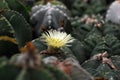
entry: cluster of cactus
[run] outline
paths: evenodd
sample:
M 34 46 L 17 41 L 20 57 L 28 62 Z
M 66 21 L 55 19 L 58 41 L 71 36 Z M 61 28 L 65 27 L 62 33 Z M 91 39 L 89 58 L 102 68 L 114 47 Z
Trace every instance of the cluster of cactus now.
M 84 58 L 82 55 L 82 59 L 79 60 L 83 60 L 82 61 L 86 59 L 85 57 L 87 57 L 87 59 L 96 54 L 99 53 L 106 51 L 108 51 L 110 55 L 119 55 L 119 42 L 120 40 L 119 35 L 120 29 L 119 25 L 109 22 L 105 22 L 103 18 L 100 16 L 93 16 L 91 17 L 87 17 L 72 19 L 75 21 L 72 21 L 73 31 L 71 33 L 73 37 L 74 37 L 82 43 L 80 44 L 84 46 L 80 47 L 83 48 L 82 51 L 82 52 L 85 56 Z M 75 50 L 80 50 L 77 46 L 78 49 Z M 74 48 L 75 47 L 71 48 L 74 49 Z
M 120 78 L 120 53 L 120 39 L 119 14 L 114 11 L 119 9 L 120 0 L 115 1 L 110 7 L 107 12 L 105 17 L 105 13 L 109 5 L 112 0 L 107 1 L 103 0 L 74 0 L 76 1 L 71 0 L 67 1 L 61 0 L 57 1 L 57 0 L 17 0 L 1 0 L 0 3 L 0 61 L 0 80 L 119 80 Z M 30 8 L 31 12 L 26 9 Z
M 107 4 L 105 0 L 99 0 L 101 1 L 95 0 L 75 0 L 75 1 L 72 6 L 71 11 L 72 9 L 72 15 L 74 16 L 78 15 L 76 16 L 82 16 L 84 14 L 93 14 L 91 13 L 98 14 L 104 14 L 106 9 L 107 9 L 108 5 L 107 7 Z

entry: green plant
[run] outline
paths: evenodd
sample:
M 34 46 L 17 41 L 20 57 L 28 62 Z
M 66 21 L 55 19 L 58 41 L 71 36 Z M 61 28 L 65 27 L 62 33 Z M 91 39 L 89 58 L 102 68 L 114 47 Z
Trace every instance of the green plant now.
M 33 40 L 32 39 L 32 32 L 31 27 L 26 20 L 23 15 L 24 14 L 20 14 L 19 12 L 13 10 L 17 10 L 18 9 L 19 11 L 18 6 L 20 9 L 21 7 L 16 3 L 13 5 L 10 3 L 6 1 L 0 1 L 3 2 L 7 5 L 2 5 L 4 6 L 0 7 L 1 8 L 0 17 L 0 27 L 1 29 L 0 34 L 1 40 L 0 38 L 1 43 L 0 41 L 1 50 L 0 48 L 1 53 L 0 55 L 2 56 L 7 55 L 5 56 L 9 57 L 15 53 L 19 52 L 18 45 L 20 49 L 22 47 L 26 44 L 26 42 Z M 9 5 L 13 6 L 11 8 L 10 6 L 7 8 L 3 8 Z M 17 9 L 12 9 L 14 7 Z M 16 4 L 17 6 L 17 7 L 15 6 Z
M 51 67 L 47 65 L 46 65 L 42 62 L 40 54 L 37 53 L 39 53 L 32 43 L 30 41 L 25 47 L 21 49 L 22 53 L 17 55 L 15 55 L 11 58 L 9 62 L 8 62 L 2 66 L 0 66 L 0 79 L 3 80 L 9 80 L 7 79 L 12 80 L 35 80 L 33 79 L 40 80 L 62 80 L 60 79 L 65 80 L 70 80 L 68 76 L 59 70 L 53 67 Z M 7 77 L 7 75 L 9 72 L 10 74 Z M 1 65 L 1 61 L 0 63 Z
M 70 17 L 68 9 L 63 5 L 53 5 L 52 3 L 48 3 L 45 5 L 36 5 L 32 8 L 31 17 L 31 22 L 33 25 L 34 31 L 36 36 L 39 37 L 40 34 L 41 36 L 41 33 L 48 30 L 53 29 L 61 31 L 65 30 L 66 32 L 70 33 L 71 31 L 70 21 Z
M 105 0 L 95 1 L 97 0 L 76 0 L 73 5 L 72 8 L 72 12 L 73 16 L 77 16 L 75 15 L 80 16 L 81 16 L 85 14 L 94 14 L 92 13 L 97 14 L 104 14 L 105 11 L 107 7 L 106 2 Z
M 95 55 L 90 59 L 86 61 L 82 64 L 82 68 L 83 67 L 89 72 L 96 78 L 104 78 L 109 80 L 113 79 L 111 80 L 119 80 L 119 75 L 118 77 L 119 73 L 119 69 L 116 68 L 116 65 L 113 64 L 118 64 L 118 62 L 115 62 L 113 58 L 115 57 L 111 58 L 109 58 L 107 52 L 103 52 L 105 53 L 100 53 L 96 55 Z M 114 61 L 113 63 L 111 62 Z

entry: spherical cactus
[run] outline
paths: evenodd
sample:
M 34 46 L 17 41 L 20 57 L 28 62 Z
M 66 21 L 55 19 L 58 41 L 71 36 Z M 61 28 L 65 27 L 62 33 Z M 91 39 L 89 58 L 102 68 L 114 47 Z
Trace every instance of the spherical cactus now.
M 7 20 L 4 16 L 0 16 L 0 25 L 1 23 L 0 28 L 0 53 L 1 51 L 0 56 L 5 56 L 9 57 L 15 53 L 19 52 L 18 51 L 17 41 L 16 40 L 13 35 L 14 34 L 14 30 L 12 30 L 11 26 L 10 26 L 8 21 Z
M 117 69 L 116 65 L 114 65 L 115 60 L 114 62 L 112 61 L 113 59 L 108 57 L 108 56 L 107 52 L 103 52 L 105 53 L 94 55 L 93 58 L 92 56 L 90 60 L 86 61 L 81 65 L 96 78 L 95 79 L 95 80 L 99 80 L 101 78 L 111 80 L 109 79 L 119 80 L 120 77 L 118 76 L 119 72 L 117 72 L 118 67 Z
M 80 66 L 78 62 L 73 59 L 69 58 L 67 59 L 62 62 L 60 62 L 57 66 L 59 69 L 63 71 L 67 74 L 73 79 L 71 80 L 93 80 L 93 77 L 84 69 Z
M 5 0 L 1 0 L 0 3 L 0 29 L 1 29 L 0 32 L 0 53 L 1 51 L 0 56 L 3 56 L 10 57 L 14 54 L 19 52 L 18 46 L 18 44 L 20 48 L 21 47 L 25 45 L 28 40 L 29 42 L 32 38 L 32 32 L 30 26 L 27 22 L 29 18 L 29 15 L 24 6 L 24 5 L 17 0 L 10 0 L 12 1 L 8 0 L 4 1 Z M 25 34 L 29 33 L 27 34 L 30 34 L 26 36 Z M 23 33 L 26 32 L 28 33 Z
M 0 49 L 1 53 L 0 55 L 5 55 L 9 57 L 18 52 L 19 52 L 18 47 L 19 45 L 19 48 L 24 46 L 26 43 L 27 42 L 31 40 L 32 40 L 32 33 L 30 25 L 29 25 L 23 16 L 19 13 L 15 11 L 11 10 L 2 10 L 0 16 L 0 20 L 1 18 L 0 22 L 1 26 L 0 24 L 1 31 L 0 29 L 0 41 L 3 41 L 1 42 L 0 42 L 1 46 L 0 44 L 1 50 Z M 15 17 L 12 17 L 13 16 Z
M 60 61 L 57 57 L 51 56 L 49 57 L 47 57 L 43 59 L 45 63 L 51 65 L 49 66 L 54 66 L 58 68 L 58 69 L 62 71 L 68 75 L 69 75 L 72 80 L 93 80 L 93 77 L 85 70 L 79 65 L 79 62 L 72 58 L 68 58 L 63 61 Z
M 70 56 L 72 52 L 68 49 L 70 48 L 64 48 L 67 46 L 71 46 L 69 44 L 73 42 L 74 40 L 74 39 L 71 35 L 66 33 L 67 32 L 62 32 L 54 30 L 50 30 L 42 34 L 42 37 L 41 35 L 40 40 L 46 43 L 47 45 L 47 49 L 42 51 L 41 50 L 41 54 L 48 56 L 55 56 L 60 58 L 58 59 L 65 59 L 66 57 L 70 57 Z
M 110 21 L 117 24 L 120 24 L 120 13 L 119 15 L 120 11 L 120 0 L 117 0 L 113 2 L 110 6 L 107 12 L 106 17 L 106 21 Z
M 47 5 L 36 5 L 32 8 L 31 17 L 31 22 L 33 25 L 35 30 L 35 34 L 36 34 L 38 38 L 39 34 L 40 36 L 42 32 L 48 30 L 48 29 L 52 29 L 61 30 L 61 31 L 65 29 L 65 31 L 69 33 L 71 31 L 71 27 L 68 25 L 70 25 L 69 21 L 70 19 L 69 12 L 65 6 L 63 5 L 53 5 L 50 3 L 45 4 Z
M 0 67 L 0 79 L 3 80 L 16 80 L 14 79 L 21 80 L 62 80 L 60 79 L 65 80 L 70 80 L 70 78 L 65 74 L 59 70 L 53 67 L 51 67 L 47 65 L 46 65 L 42 62 L 41 57 L 38 51 L 30 41 L 28 44 L 27 42 L 27 45 L 21 49 L 21 52 L 23 53 L 13 56 L 10 60 L 10 61 L 5 64 L 1 66 Z M 7 77 L 5 76 L 9 73 L 10 73 Z M 2 63 L 1 61 L 0 64 Z
M 105 35 L 107 36 L 102 37 L 101 41 L 97 43 L 97 44 L 92 51 L 91 56 L 92 56 L 98 53 L 102 53 L 106 51 L 109 53 L 109 56 L 118 55 L 119 55 L 120 51 L 119 52 L 120 40 L 118 39 L 113 35 L 111 34 L 109 35 Z

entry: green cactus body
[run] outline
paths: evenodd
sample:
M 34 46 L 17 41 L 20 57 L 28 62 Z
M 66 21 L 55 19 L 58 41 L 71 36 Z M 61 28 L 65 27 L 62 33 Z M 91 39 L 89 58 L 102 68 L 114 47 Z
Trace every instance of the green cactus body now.
M 29 22 L 29 14 L 26 9 L 25 7 L 20 1 L 16 0 L 5 0 L 6 4 L 7 4 L 10 10 L 13 10 L 18 12 L 23 15 L 28 22 Z M 3 1 L 4 1 L 4 0 L 3 0 Z
M 103 34 L 111 34 L 118 38 L 120 41 L 120 36 L 119 38 L 120 33 L 120 29 L 119 25 L 115 24 L 111 22 L 107 22 L 104 24 L 103 31 L 104 29 Z
M 17 40 L 19 47 L 23 47 L 26 43 L 27 42 L 32 40 L 32 33 L 30 25 L 28 24 L 22 15 L 15 11 L 9 10 L 4 10 L 2 13 L 3 16 L 9 21 L 9 25 L 10 25 L 14 32 L 15 37 Z
M 3 16 L 1 14 L 0 19 L 0 25 L 1 23 L 0 28 L 0 53 L 1 51 L 0 56 L 5 56 L 9 57 L 15 53 L 18 52 L 17 42 L 13 35 L 14 33 L 14 32 L 11 27 L 8 20 Z
M 24 69 L 16 67 L 12 65 L 5 65 L 5 66 L 0 68 L 0 79 L 5 80 L 9 80 L 7 79 L 12 80 L 35 80 L 33 79 L 40 80 L 56 80 L 54 78 L 49 71 L 48 71 L 43 68 L 39 69 L 41 70 L 33 69 Z M 9 72 L 10 73 L 9 76 L 6 77 L 6 76 L 8 73 Z
M 54 67 L 50 67 L 49 65 L 45 65 L 41 60 L 41 58 L 40 54 L 37 53 L 39 53 L 35 47 L 34 48 L 33 44 L 29 43 L 25 46 L 27 47 L 24 47 L 23 52 L 20 54 L 14 55 L 6 64 L 2 65 L 1 64 L 3 64 L 3 61 L 8 61 L 5 59 L 0 58 L 0 78 L 2 80 L 9 80 L 7 79 L 12 80 L 62 80 L 60 79 L 65 80 L 70 80 L 70 78 L 62 72 Z M 7 77 L 5 76 L 9 73 L 10 73 Z
M 47 48 L 46 44 L 42 42 L 38 37 L 37 39 L 35 39 L 32 41 L 33 43 L 39 51 L 41 51 L 47 49 Z
M 103 20 L 101 16 L 99 15 L 94 15 L 90 16 L 86 15 L 84 16 L 80 18 L 81 17 L 75 18 L 74 17 L 71 21 L 71 25 L 73 26 L 73 31 L 71 33 L 74 37 L 81 41 L 83 41 L 83 40 L 91 35 L 95 34 L 102 35 L 103 35 L 103 31 L 102 26 L 103 28 L 102 20 Z M 98 25 L 99 23 L 99 27 Z
M 40 80 L 62 80 L 60 79 L 65 80 L 70 80 L 67 75 L 66 77 L 65 74 L 57 69 L 52 67 L 49 69 L 45 68 L 35 69 L 24 69 L 20 68 L 10 65 L 5 65 L 3 69 L 3 67 L 1 68 L 0 69 L 1 73 L 0 71 L 1 76 L 0 74 L 0 79 L 5 80 L 9 79 L 10 80 L 35 80 L 33 79 Z M 9 71 L 11 74 L 7 77 L 6 78 L 6 73 L 7 75 Z M 3 71 L 6 70 L 5 72 Z M 55 72 L 57 73 L 54 73 Z
M 69 33 L 70 33 L 71 29 L 72 29 L 70 25 L 70 17 L 68 9 L 63 5 L 53 5 L 52 3 L 48 3 L 45 5 L 36 5 L 32 8 L 31 17 L 31 23 L 33 24 L 35 31 L 35 35 L 38 37 L 43 32 L 50 29 L 54 29 L 62 31 L 64 30 Z
M 100 62 L 102 61 L 96 60 L 87 60 L 89 61 L 85 61 L 82 65 L 83 69 L 84 68 L 96 78 L 105 78 L 111 80 L 119 80 L 118 74 L 119 73 L 115 71 L 117 70 L 113 70 L 109 65 L 105 63 L 106 64 L 102 63 Z
M 86 54 L 84 46 L 80 41 L 76 39 L 71 45 L 71 47 L 69 47 L 70 49 L 73 53 L 72 54 L 76 57 L 79 62 L 79 63 L 83 63 L 84 61 L 88 59 L 88 54 Z
M 78 16 L 82 16 L 84 14 L 94 14 L 92 13 L 97 14 L 104 14 L 104 12 L 106 9 L 106 2 L 103 0 L 99 1 L 93 0 L 88 1 L 90 0 L 79 1 L 81 0 L 76 0 L 73 5 L 72 8 L 72 12 L 73 16 L 78 15 Z
M 119 48 L 120 44 L 118 43 L 120 43 L 118 39 L 113 35 L 109 34 L 110 35 L 106 35 L 106 36 L 102 38 L 102 41 L 98 43 L 98 44 L 93 50 L 91 54 L 91 56 L 95 55 L 97 53 L 101 53 L 107 51 L 108 52 L 110 56 L 117 55 L 119 55 L 120 51 Z
M 36 39 L 32 41 L 33 43 L 37 48 L 40 52 L 41 55 L 44 55 L 44 57 L 54 56 L 60 59 L 61 60 L 63 60 L 70 57 L 75 58 L 75 57 L 72 52 L 72 50 L 68 47 L 66 46 L 70 46 L 68 44 L 72 43 L 74 40 L 74 38 L 67 34 L 67 33 L 54 30 L 51 30 L 47 32 L 50 34 L 46 35 L 46 33 L 43 33 L 41 37 Z M 54 34 L 59 37 L 56 38 L 55 36 L 53 36 L 51 35 Z M 63 42 L 63 40 L 64 38 L 65 42 Z M 49 44 L 52 42 L 52 43 L 50 46 Z M 62 40 L 61 37 L 63 37 L 63 38 Z M 58 36 L 61 35 L 63 36 Z
M 0 48 L 1 46 L 0 50 L 1 52 L 0 56 L 2 56 L 7 55 L 5 56 L 9 57 L 18 52 L 19 52 L 19 49 L 17 49 L 23 47 L 26 43 L 27 42 L 32 40 L 32 33 L 30 25 L 27 23 L 25 19 L 22 15 L 15 11 L 9 10 L 2 10 L 1 14 L 0 15 L 0 29 L 1 27 L 0 34 Z

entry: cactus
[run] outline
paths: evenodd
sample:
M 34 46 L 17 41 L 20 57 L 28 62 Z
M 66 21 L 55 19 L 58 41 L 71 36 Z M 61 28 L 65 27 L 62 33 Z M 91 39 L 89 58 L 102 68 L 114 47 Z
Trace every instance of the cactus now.
M 112 63 L 112 59 L 110 58 L 108 58 L 108 54 L 105 52 L 97 55 L 95 55 L 89 60 L 84 62 L 82 65 L 85 69 L 93 75 L 96 79 L 99 78 L 104 78 L 109 80 L 113 79 L 111 80 L 119 80 L 120 77 L 118 76 L 119 72 L 115 72 L 117 71 L 116 65 L 115 67 L 114 63 Z
M 17 42 L 13 35 L 14 33 L 14 32 L 11 27 L 8 20 L 3 16 L 1 14 L 0 19 L 0 53 L 1 51 L 0 56 L 5 56 L 9 57 L 15 53 L 19 52 L 18 51 Z
M 23 15 L 28 22 L 29 22 L 29 14 L 26 9 L 25 7 L 20 1 L 16 0 L 5 0 L 6 4 L 8 4 L 9 9 L 12 10 L 16 11 Z
M 53 5 L 50 3 L 45 4 L 47 5 L 35 5 L 32 9 L 31 16 L 32 14 L 31 19 L 31 21 L 34 27 L 35 31 L 35 35 L 37 35 L 37 38 L 40 34 L 41 36 L 41 33 L 49 29 L 64 30 L 64 28 L 66 32 L 70 33 L 71 29 L 71 26 L 68 25 L 70 25 L 69 21 L 70 19 L 69 12 L 65 6 L 63 5 Z
M 26 9 L 25 7 L 20 1 L 16 0 L 2 0 L 0 1 L 1 5 L 0 3 L 0 9 L 7 9 L 16 11 L 22 14 L 29 23 L 29 14 Z
M 13 56 L 9 62 L 4 65 L 0 67 L 0 79 L 3 80 L 16 80 L 14 79 L 19 80 L 35 80 L 33 79 L 40 80 L 62 80 L 60 79 L 65 80 L 70 80 L 68 76 L 59 70 L 53 67 L 51 67 L 42 63 L 41 58 L 41 56 L 37 53 L 39 53 L 32 43 L 30 41 L 25 47 L 21 49 L 22 53 L 16 56 Z M 8 77 L 5 76 L 9 73 L 7 72 L 11 73 L 8 76 Z M 61 79 L 60 77 L 61 75 Z M 55 72 L 57 73 L 54 73 Z
M 79 65 L 78 61 L 77 61 L 73 58 L 68 58 L 62 61 L 62 62 L 57 58 L 53 56 L 49 56 L 51 57 L 44 58 L 43 61 L 47 64 L 51 66 L 55 66 L 56 67 L 68 75 L 69 75 L 72 80 L 93 80 L 93 77 L 85 70 Z
M 80 64 L 84 62 L 84 61 L 88 59 L 88 54 L 86 53 L 85 46 L 84 47 L 83 43 L 76 39 L 72 44 L 71 42 L 71 46 L 69 48 L 72 52 L 72 53 L 76 58 L 79 62 Z
M 48 47 L 48 49 L 40 52 L 40 53 L 43 57 L 43 62 L 49 65 L 56 67 L 61 70 L 68 75 L 69 75 L 72 80 L 80 80 L 78 79 L 85 80 L 93 80 L 91 75 L 88 74 L 90 73 L 88 73 L 82 68 L 80 66 L 78 62 L 76 57 L 74 57 L 72 53 L 72 49 L 65 47 L 66 46 L 69 44 L 72 45 L 73 39 L 70 35 L 68 35 L 64 32 L 60 32 L 55 30 L 51 30 L 47 32 L 42 34 L 41 38 L 39 40 L 46 42 L 46 43 Z M 33 42 L 35 42 L 34 40 Z M 65 42 L 62 42 L 63 41 Z
M 84 14 L 94 14 L 92 13 L 97 14 L 104 14 L 104 13 L 106 9 L 106 1 L 104 0 L 97 1 L 95 0 L 76 0 L 73 5 L 72 8 L 72 12 L 73 16 L 77 16 L 75 15 L 80 16 L 82 16 Z
M 101 35 L 102 35 L 103 31 L 102 33 L 103 29 L 102 31 L 103 21 L 101 20 L 103 20 L 101 16 L 99 15 L 95 15 L 97 16 L 93 15 L 91 16 L 85 15 L 84 17 L 80 18 L 79 17 L 75 19 L 72 20 L 71 24 L 73 27 L 73 29 L 71 33 L 73 37 L 77 38 L 78 40 L 82 41 L 90 35 L 94 34 L 95 33 Z
M 93 77 L 85 70 L 78 64 L 78 62 L 70 58 L 69 58 L 65 60 L 64 61 L 59 63 L 58 66 L 58 68 L 66 73 L 70 76 L 72 80 L 93 80 Z
M 113 35 L 105 35 L 107 36 L 103 37 L 103 40 L 99 43 L 98 44 L 94 49 L 91 54 L 91 56 L 95 55 L 97 53 L 101 53 L 105 51 L 107 51 L 108 52 L 110 56 L 117 55 L 119 55 L 120 51 L 119 49 L 120 43 L 120 41 Z
M 109 22 L 107 22 L 102 26 L 104 26 L 103 29 L 103 33 L 104 35 L 109 34 L 113 35 L 119 39 L 120 41 L 120 36 L 119 38 L 120 33 L 120 29 L 119 25 Z
M 98 53 L 105 52 L 103 51 L 108 51 L 111 57 L 111 55 L 119 55 L 119 48 L 118 50 L 119 44 L 119 29 L 120 31 L 119 25 L 117 25 L 113 23 L 108 22 L 104 22 L 102 18 L 99 16 L 97 19 L 96 16 L 92 18 L 89 18 L 88 16 L 86 17 L 80 18 L 75 21 L 72 22 L 73 27 L 72 36 L 76 38 L 80 41 L 82 42 L 83 48 L 85 49 L 80 50 L 83 52 L 83 50 L 84 50 L 84 53 L 86 55 L 81 56 L 84 57 L 79 59 L 78 57 L 79 62 L 81 60 L 85 57 L 88 57 L 85 59 L 89 59 L 89 57 L 94 55 Z M 77 50 L 75 50 L 78 54 L 80 52 L 77 52 Z M 74 49 L 74 47 L 72 48 Z M 77 47 L 75 48 L 77 49 Z
M 35 46 L 39 51 L 43 51 L 43 50 L 47 49 L 47 45 L 46 45 L 38 38 L 33 40 L 32 41 Z
M 45 57 L 50 56 L 55 56 L 61 60 L 63 60 L 67 58 L 68 57 L 72 57 L 73 55 L 72 56 L 72 51 L 68 48 L 66 47 L 70 45 L 69 44 L 73 42 L 74 40 L 73 36 L 72 38 L 70 34 L 69 35 L 65 32 L 62 32 L 54 30 L 49 30 L 47 34 L 47 32 L 42 34 L 42 35 L 38 41 L 37 39 L 37 43 L 36 41 L 34 41 L 33 42 L 40 45 L 40 46 L 38 46 L 39 49 L 39 47 L 43 46 L 43 44 L 42 46 L 41 43 L 41 41 L 46 43 L 47 47 L 47 48 L 41 51 L 41 54 L 45 56 Z
M 19 48 L 24 46 L 26 43 L 27 42 L 32 40 L 32 32 L 29 24 L 27 23 L 29 19 L 29 15 L 25 8 L 19 1 L 15 0 L 1 0 L 0 3 L 1 4 L 0 7 L 0 29 L 1 27 L 0 36 L 0 44 L 1 50 L 0 48 L 1 53 L 0 56 L 5 56 L 9 57 L 18 52 L 19 52 Z
M 19 45 L 19 47 L 23 47 L 26 43 L 27 42 L 31 40 L 32 40 L 32 33 L 30 25 L 28 24 L 22 15 L 15 11 L 9 10 L 4 10 L 1 14 L 6 17 L 6 18 L 9 22 L 9 26 L 10 25 L 14 32 L 14 34 L 16 38 Z
M 1 48 L 1 54 L 0 54 L 1 56 L 5 55 L 9 57 L 14 54 L 18 52 L 19 52 L 18 47 L 19 45 L 19 48 L 23 47 L 26 43 L 27 42 L 32 40 L 32 33 L 30 25 L 27 23 L 25 19 L 22 15 L 15 11 L 9 10 L 3 10 L 0 15 L 1 16 L 0 20 L 1 18 L 0 23 L 0 29 L 1 27 L 0 35 L 1 39 L 0 40 L 3 42 L 0 42 L 1 46 L 0 44 Z

